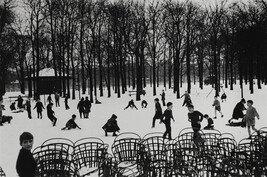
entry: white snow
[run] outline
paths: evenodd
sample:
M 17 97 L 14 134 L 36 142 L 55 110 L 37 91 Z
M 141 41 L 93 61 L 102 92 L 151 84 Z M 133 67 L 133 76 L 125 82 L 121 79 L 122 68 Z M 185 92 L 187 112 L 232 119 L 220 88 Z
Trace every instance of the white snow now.
M 134 101 L 139 110 L 131 109 L 123 110 L 131 98 L 135 99 L 135 95 L 130 97 L 128 92 L 119 99 L 113 94 L 111 98 L 107 98 L 107 93 L 102 97 L 97 98 L 103 104 L 93 104 L 89 119 L 80 119 L 77 107 L 78 99 L 74 100 L 69 99 L 69 105 L 71 109 L 65 110 L 63 97 L 60 100 L 60 107 L 53 106 L 58 121 L 56 126 L 52 127 L 51 123 L 46 114 L 46 110 L 43 111 L 43 119 L 37 119 L 36 110 L 32 110 L 33 119 L 28 119 L 26 110 L 22 113 L 11 113 L 9 106 L 11 103 L 8 97 L 21 94 L 17 92 L 8 92 L 4 97 L 4 103 L 6 110 L 2 114 L 14 116 L 11 124 L 5 123 L 0 129 L 0 165 L 8 177 L 13 177 L 17 176 L 15 167 L 17 158 L 20 148 L 19 141 L 19 137 L 22 132 L 27 131 L 31 132 L 34 136 L 34 148 L 41 145 L 47 139 L 56 137 L 67 138 L 74 142 L 81 138 L 90 137 L 97 137 L 101 139 L 109 145 L 109 152 L 114 139 L 110 133 L 108 137 L 104 137 L 104 132 L 101 128 L 114 113 L 118 116 L 118 124 L 121 128 L 121 132 L 134 132 L 138 134 L 142 137 L 146 134 L 152 132 L 164 132 L 165 128 L 164 124 L 160 124 L 156 121 L 156 127 L 152 129 L 152 120 L 155 111 L 154 100 L 155 96 L 152 96 L 152 88 L 145 88 L 147 94 L 141 98 L 147 100 L 149 106 L 145 109 L 141 109 L 141 101 Z M 227 95 L 227 99 L 225 103 L 220 102 L 224 116 L 223 118 L 214 119 L 215 128 L 224 133 L 232 133 L 235 137 L 237 142 L 244 138 L 248 137 L 248 133 L 246 128 L 225 126 L 231 116 L 234 107 L 241 98 L 240 88 L 237 84 L 232 91 L 224 88 Z M 175 138 L 183 128 L 190 127 L 187 116 L 188 111 L 186 107 L 182 107 L 183 99 L 177 99 L 172 90 L 166 89 L 166 102 L 170 101 L 173 102 L 173 113 L 175 120 L 172 124 L 172 137 Z M 255 94 L 249 94 L 248 86 L 244 86 L 244 97 L 247 101 L 250 99 L 254 101 L 254 106 L 257 110 L 260 116 L 260 120 L 256 120 L 256 128 L 267 127 L 267 86 L 263 86 L 261 90 L 257 89 L 255 84 Z M 212 89 L 211 86 L 207 86 L 201 91 L 197 85 L 192 85 L 191 97 L 196 110 L 214 117 L 214 109 L 212 105 L 214 97 L 214 91 L 207 97 Z M 77 115 L 76 123 L 83 129 L 61 131 L 61 129 L 73 113 Z M 182 95 L 187 87 L 184 84 L 181 90 Z M 157 89 L 159 100 L 162 87 Z M 207 124 L 206 120 L 202 121 L 202 128 Z M 44 97 L 42 96 L 40 101 L 44 102 Z M 36 103 L 32 101 L 32 109 Z M 167 108 L 163 106 L 163 111 Z M 55 99 L 52 94 L 53 101 Z

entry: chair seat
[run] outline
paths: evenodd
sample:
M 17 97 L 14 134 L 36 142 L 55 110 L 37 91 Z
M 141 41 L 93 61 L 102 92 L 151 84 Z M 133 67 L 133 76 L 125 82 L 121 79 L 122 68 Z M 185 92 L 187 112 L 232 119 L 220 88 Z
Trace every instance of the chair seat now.
M 124 161 L 126 162 L 122 162 L 118 164 L 118 167 L 121 168 L 125 168 L 130 167 L 136 164 L 136 161 Z
M 82 167 L 82 168 L 78 170 L 80 171 L 78 171 L 80 175 L 81 176 L 86 175 L 90 175 L 88 174 L 94 173 L 98 171 L 98 167 Z
M 118 164 L 118 167 L 121 168 L 120 172 L 121 172 L 123 176 L 134 177 L 132 176 L 137 176 L 139 173 L 137 166 L 136 161 L 129 161 L 125 162 L 122 162 Z

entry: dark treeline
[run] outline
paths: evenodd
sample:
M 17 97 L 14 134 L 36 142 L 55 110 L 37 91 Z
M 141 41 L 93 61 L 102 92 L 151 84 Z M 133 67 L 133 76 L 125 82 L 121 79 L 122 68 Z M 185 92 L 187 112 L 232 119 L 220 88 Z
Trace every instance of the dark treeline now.
M 55 70 L 56 77 L 71 76 L 71 80 L 62 80 L 60 87 L 60 95 L 67 94 L 75 100 L 75 88 L 80 89 L 83 94 L 88 94 L 93 102 L 97 95 L 103 96 L 105 90 L 109 98 L 113 92 L 119 97 L 129 89 L 137 90 L 136 99 L 140 100 L 141 91 L 149 84 L 153 87 L 153 95 L 157 94 L 157 88 L 161 83 L 166 88 L 172 89 L 178 99 L 180 96 L 180 89 L 183 83 L 187 81 L 187 89 L 190 94 L 192 84 L 198 83 L 202 90 L 206 78 L 213 80 L 212 84 L 216 91 L 215 95 L 219 95 L 221 82 L 227 88 L 233 89 L 233 85 L 238 83 L 243 91 L 243 84 L 249 84 L 249 88 L 252 94 L 255 80 L 258 88 L 267 83 L 267 0 L 252 0 L 246 3 L 238 2 L 230 4 L 223 0 L 216 3 L 204 5 L 189 1 L 182 2 L 173 0 L 157 1 L 139 1 L 131 0 L 127 1 L 119 0 L 115 1 L 101 0 L 24 0 L 23 5 L 26 14 L 22 19 L 15 15 L 15 0 L 4 0 L 0 5 L 0 96 L 5 94 L 5 83 L 10 72 L 15 72 L 20 84 L 21 92 L 24 93 L 27 84 L 29 95 L 38 94 L 39 82 L 25 82 L 25 78 L 31 76 L 38 77 L 41 69 L 50 66 Z

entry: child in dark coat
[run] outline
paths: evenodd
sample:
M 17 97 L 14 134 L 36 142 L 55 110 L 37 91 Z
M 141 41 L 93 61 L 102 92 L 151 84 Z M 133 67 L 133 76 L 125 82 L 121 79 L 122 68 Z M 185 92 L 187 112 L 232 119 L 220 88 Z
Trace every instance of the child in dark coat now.
M 180 98 L 184 97 L 184 101 L 182 106 L 188 106 L 192 104 L 191 98 L 188 92 L 186 90 L 185 92 Z
M 16 110 L 15 106 L 15 102 L 13 102 L 10 106 L 11 111 Z
M 16 169 L 19 176 L 20 177 L 34 177 L 37 166 L 37 164 L 32 155 L 31 151 L 33 144 L 33 136 L 32 134 L 28 132 L 25 132 L 21 134 L 20 139 L 20 144 L 22 148 L 21 149 L 18 156 L 16 164 Z
M 154 99 L 155 105 L 155 114 L 153 118 L 152 127 L 153 129 L 155 127 L 155 123 L 156 119 L 161 119 L 162 115 L 162 110 L 161 106 L 159 102 L 159 99 L 157 98 Z
M 169 102 L 167 104 L 167 108 L 164 112 L 162 116 L 161 121 L 162 122 L 165 124 L 166 130 L 163 135 L 163 139 L 164 137 L 165 139 L 168 134 L 168 139 L 170 140 L 172 139 L 171 132 L 171 120 L 172 118 L 173 122 L 175 121 L 172 114 L 173 103 Z
M 209 130 L 213 130 L 214 128 L 214 122 L 212 118 L 211 118 L 206 114 L 203 116 L 206 120 L 207 119 L 208 123 L 209 124 L 202 129 Z
M 242 118 L 244 118 L 244 114 L 243 111 L 246 110 L 245 106 L 243 105 L 247 102 L 246 101 L 243 97 L 240 102 L 237 103 L 233 111 L 232 118 L 228 120 L 229 123 L 233 122 L 231 121 L 235 119 L 238 120 L 240 118 L 244 119 Z
M 120 129 L 117 123 L 117 117 L 114 113 L 112 116 L 102 128 L 103 128 L 105 132 L 105 136 L 109 135 L 106 133 L 109 132 L 113 132 L 113 136 L 117 136 L 116 132 L 120 130 Z
M 19 95 L 16 101 L 18 102 L 17 105 L 18 109 L 24 108 L 23 105 L 23 97 L 22 99 L 21 95 Z
M 77 110 L 78 109 L 80 114 L 80 118 L 82 118 L 82 114 L 85 118 L 84 107 L 84 98 L 82 97 L 77 106 Z
M 194 107 L 193 105 L 189 105 L 188 108 L 189 111 L 188 116 L 188 121 L 191 122 L 191 125 L 194 132 L 193 138 L 194 142 L 199 136 L 199 132 L 201 127 L 201 123 L 203 119 L 203 114 L 198 111 L 196 111 L 195 112 Z
M 41 101 L 39 100 L 41 99 L 38 99 L 36 104 L 34 108 L 32 109 L 35 109 L 36 107 L 37 111 L 37 117 L 38 119 L 40 115 L 40 119 L 42 119 L 42 110 L 45 109 Z
M 52 109 L 53 103 L 51 103 L 47 105 L 47 115 L 48 117 L 51 121 L 53 126 L 55 126 L 57 121 L 57 118 L 53 115 L 55 114 L 53 110 Z
M 86 95 L 84 103 L 84 118 L 89 118 L 89 114 L 91 111 L 91 106 L 92 106 L 91 102 Z
M 60 130 L 63 130 L 68 129 L 68 130 L 77 128 L 81 129 L 76 123 L 75 121 L 76 117 L 76 116 L 77 115 L 73 114 L 71 119 L 69 120 L 68 121 L 65 126 L 65 127 Z

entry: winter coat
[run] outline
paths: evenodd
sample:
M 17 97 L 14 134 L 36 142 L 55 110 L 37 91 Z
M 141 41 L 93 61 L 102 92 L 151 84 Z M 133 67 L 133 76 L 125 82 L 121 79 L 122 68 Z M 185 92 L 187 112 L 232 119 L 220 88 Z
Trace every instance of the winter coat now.
M 232 118 L 234 119 L 243 118 L 244 116 L 243 111 L 246 110 L 246 109 L 243 103 L 242 102 L 238 102 L 233 111 Z
M 102 127 L 105 131 L 110 132 L 115 132 L 120 130 L 120 129 L 117 124 L 117 120 L 116 119 L 112 117 L 112 118 L 109 119 L 106 124 Z
M 42 111 L 44 108 L 43 104 L 41 104 L 43 103 L 39 101 L 39 103 L 38 101 L 33 109 L 37 108 L 37 112 L 42 112 Z
M 37 164 L 33 157 L 32 153 L 28 150 L 22 148 L 19 153 L 16 164 L 16 169 L 19 176 L 20 177 L 33 177 L 35 176 L 35 172 L 37 167 Z

